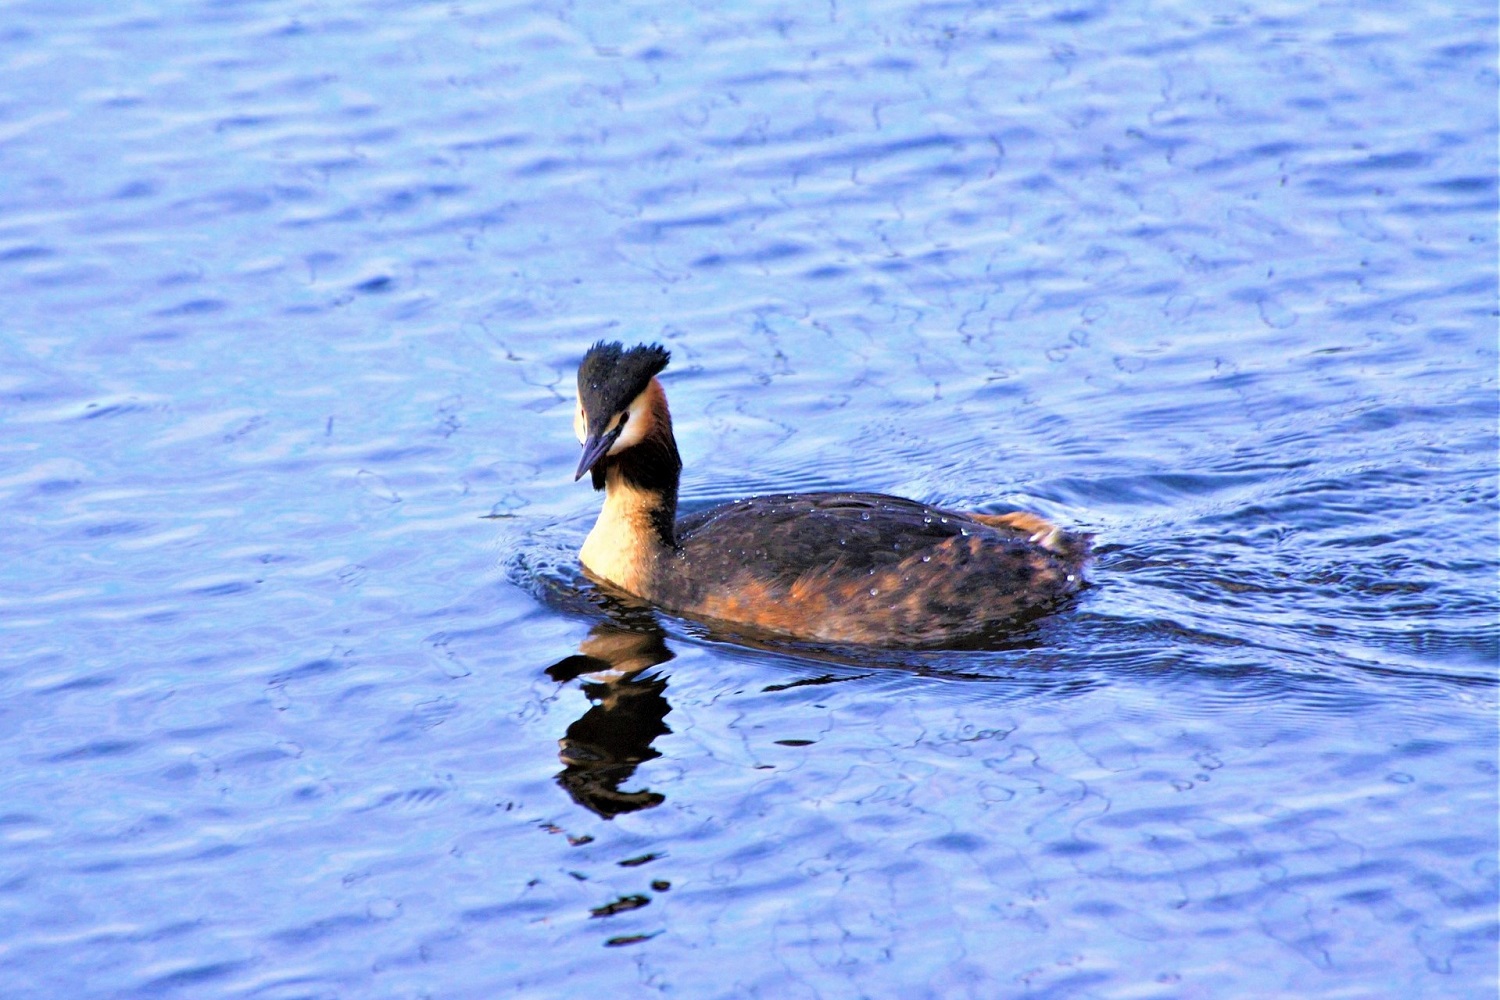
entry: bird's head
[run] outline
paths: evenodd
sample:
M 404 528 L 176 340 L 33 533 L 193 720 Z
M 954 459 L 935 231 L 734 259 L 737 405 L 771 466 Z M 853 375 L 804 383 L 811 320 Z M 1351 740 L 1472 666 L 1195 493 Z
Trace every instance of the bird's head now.
M 668 365 L 670 353 L 659 344 L 639 345 L 626 349 L 621 343 L 599 341 L 588 350 L 578 368 L 574 430 L 584 449 L 575 476 L 575 481 L 598 466 L 605 457 L 620 453 L 643 441 L 665 414 L 665 399 L 655 377 Z M 596 475 L 596 487 L 603 485 L 601 477 Z

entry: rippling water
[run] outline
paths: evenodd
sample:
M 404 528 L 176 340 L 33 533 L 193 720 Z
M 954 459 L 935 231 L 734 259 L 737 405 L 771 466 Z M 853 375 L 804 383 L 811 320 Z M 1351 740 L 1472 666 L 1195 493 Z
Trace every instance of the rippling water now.
M 1496 19 L 1492 4 L 1254 5 L 716 4 L 137 2 L 0 4 L 0 511 L 1 732 L 0 994 L 19 996 L 474 997 L 657 993 L 689 997 L 1470 997 L 1492 995 L 1497 972 Z M 685 622 L 599 606 L 575 588 L 572 557 L 598 502 L 572 475 L 571 368 L 597 337 L 665 341 L 690 506 L 767 489 L 872 488 L 955 506 L 1032 509 L 1099 535 L 1095 585 L 1076 606 L 989 652 L 902 655 L 736 645 Z

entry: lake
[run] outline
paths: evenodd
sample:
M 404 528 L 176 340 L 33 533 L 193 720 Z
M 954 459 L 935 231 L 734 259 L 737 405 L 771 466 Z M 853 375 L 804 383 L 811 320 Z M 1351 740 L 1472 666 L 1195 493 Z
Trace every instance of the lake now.
M 0 595 L 0 994 L 18 997 L 446 998 L 624 996 L 815 998 L 1470 998 L 1497 989 L 1500 540 L 1497 536 L 1497 16 L 1493 4 L 877 3 L 263 2 L 22 0 L 0 5 Z M 870 489 L 961 509 L 1028 509 L 1097 537 L 1090 590 L 989 650 L 911 653 L 739 642 L 687 620 L 611 605 L 579 578 L 575 553 L 598 510 L 571 429 L 575 365 L 597 339 L 664 343 L 688 509 L 769 490 Z

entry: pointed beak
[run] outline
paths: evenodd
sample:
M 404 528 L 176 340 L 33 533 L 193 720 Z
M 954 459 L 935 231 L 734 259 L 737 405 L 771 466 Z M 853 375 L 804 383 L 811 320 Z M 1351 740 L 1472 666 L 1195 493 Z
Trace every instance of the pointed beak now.
M 595 464 L 608 453 L 618 437 L 622 429 L 621 425 L 617 425 L 614 429 L 603 434 L 590 434 L 583 445 L 583 452 L 575 476 L 575 482 L 592 469 Z

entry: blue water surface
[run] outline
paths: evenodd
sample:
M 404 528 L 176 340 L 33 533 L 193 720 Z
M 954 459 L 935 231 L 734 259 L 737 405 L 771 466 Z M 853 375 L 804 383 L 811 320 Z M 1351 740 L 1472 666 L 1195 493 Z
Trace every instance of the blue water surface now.
M 0 4 L 0 347 L 0 995 L 19 997 L 400 997 L 1473 998 L 1497 989 L 1497 92 L 1494 4 L 703 2 L 663 4 L 417 0 L 14 0 Z M 600 604 L 573 561 L 599 499 L 574 482 L 573 366 L 597 338 L 664 342 L 688 507 L 768 490 L 862 488 L 968 509 L 1030 509 L 1098 536 L 1094 585 L 1077 604 L 990 651 L 910 654 L 744 645 L 685 621 Z

